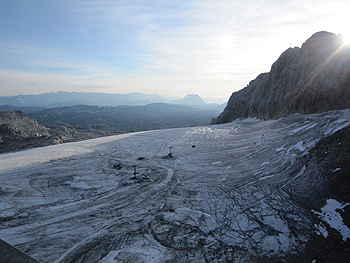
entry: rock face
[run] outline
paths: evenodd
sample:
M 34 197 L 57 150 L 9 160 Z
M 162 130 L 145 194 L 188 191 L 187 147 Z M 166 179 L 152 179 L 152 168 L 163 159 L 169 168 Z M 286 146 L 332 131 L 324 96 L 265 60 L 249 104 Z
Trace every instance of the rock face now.
M 217 118 L 212 120 L 212 124 L 226 123 L 232 121 L 237 118 L 256 117 L 263 119 L 277 119 L 295 113 L 300 113 L 304 114 L 324 112 L 335 109 L 343 109 L 350 108 L 350 46 L 343 44 L 342 36 L 327 32 L 321 31 L 311 36 L 301 47 L 290 48 L 283 52 L 277 61 L 273 64 L 269 73 L 262 73 L 245 88 L 232 94 L 227 106 L 224 110 Z

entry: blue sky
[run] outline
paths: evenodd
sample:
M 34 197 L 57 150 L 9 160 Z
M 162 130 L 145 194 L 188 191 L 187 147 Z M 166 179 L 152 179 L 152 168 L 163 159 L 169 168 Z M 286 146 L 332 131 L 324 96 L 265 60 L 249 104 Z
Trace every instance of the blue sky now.
M 182 1 L 158 0 L 153 1 L 133 0 L 59 0 L 0 0 L 0 96 L 23 94 L 36 94 L 55 91 L 126 93 L 134 92 L 153 93 L 180 97 L 190 93 L 198 94 L 204 98 L 209 97 L 227 100 L 231 93 L 243 88 L 260 73 L 269 71 L 272 64 L 284 50 L 291 46 L 299 46 L 315 32 L 325 30 L 348 37 L 350 20 L 348 13 L 350 6 L 349 1 L 339 0 L 304 0 L 300 1 L 280 0 L 247 0 L 243 1 L 223 0 Z

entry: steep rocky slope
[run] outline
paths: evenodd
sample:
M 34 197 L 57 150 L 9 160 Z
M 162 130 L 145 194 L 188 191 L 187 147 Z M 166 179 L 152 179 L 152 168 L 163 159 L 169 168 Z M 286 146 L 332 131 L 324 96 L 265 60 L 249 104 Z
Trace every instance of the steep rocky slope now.
M 329 110 L 350 108 L 350 46 L 343 43 L 342 36 L 327 32 L 321 31 L 311 36 L 301 47 L 290 48 L 283 52 L 277 61 L 273 64 L 269 73 L 262 73 L 245 88 L 232 94 L 227 106 L 224 110 L 217 118 L 212 120 L 212 124 L 226 123 L 232 121 L 237 118 L 256 117 L 263 119 L 275 119 L 295 113 L 300 113 L 304 114 L 324 112 Z

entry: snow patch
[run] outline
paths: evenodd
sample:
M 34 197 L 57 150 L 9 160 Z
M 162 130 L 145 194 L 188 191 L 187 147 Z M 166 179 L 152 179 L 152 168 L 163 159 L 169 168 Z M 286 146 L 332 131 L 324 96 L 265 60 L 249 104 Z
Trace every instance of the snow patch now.
M 339 124 L 334 126 L 336 127 L 333 126 L 335 125 L 333 125 L 329 127 L 328 128 L 324 133 L 324 135 L 328 136 L 329 135 L 334 133 L 344 128 L 349 125 L 349 120 L 347 119 L 339 119 L 335 121 L 335 124 Z
M 269 162 L 265 162 L 263 163 L 259 166 L 264 166 L 272 164 Z
M 318 124 L 316 123 L 312 124 L 310 124 L 300 127 L 289 132 L 289 135 L 293 135 L 303 130 L 307 130 L 312 128 L 316 126 Z
M 304 151 L 305 149 L 304 145 L 303 147 L 303 143 L 304 142 L 300 141 L 293 147 L 295 148 L 301 150 L 299 151 Z
M 271 175 L 265 176 L 260 178 L 259 181 L 265 180 L 269 178 L 271 178 L 275 176 L 275 174 L 273 174 Z
M 285 144 L 280 147 L 276 149 L 276 153 L 277 152 L 284 150 L 284 148 Z
M 213 165 L 220 164 L 223 162 L 219 161 L 216 161 L 218 162 L 214 162 L 210 163 Z
M 341 203 L 334 199 L 328 199 L 325 206 L 321 208 L 321 212 L 319 212 L 312 210 L 312 212 L 320 217 L 324 222 L 328 223 L 331 227 L 339 232 L 342 236 L 344 242 L 349 238 L 350 240 L 350 229 L 345 225 L 341 216 L 339 212 L 335 211 L 339 209 L 342 210 L 347 206 L 350 205 L 350 203 L 347 203 L 343 205 Z
M 128 262 L 150 262 L 159 263 L 163 262 L 168 261 L 165 257 L 165 249 L 160 247 L 156 248 L 153 248 L 149 246 L 145 246 L 143 243 L 139 242 L 129 247 L 125 248 L 121 250 L 113 250 L 108 253 L 109 254 L 97 262 L 101 263 L 105 263 Z
M 328 233 L 327 229 L 323 224 L 322 222 L 321 224 L 317 225 L 319 224 L 314 224 L 315 232 L 319 235 L 321 235 L 325 237 L 326 238 L 328 237 Z
M 306 149 L 303 145 L 303 141 L 299 141 L 299 142 L 290 148 L 288 149 L 287 153 L 288 155 L 290 151 L 295 148 L 296 149 L 300 150 L 302 152 Z

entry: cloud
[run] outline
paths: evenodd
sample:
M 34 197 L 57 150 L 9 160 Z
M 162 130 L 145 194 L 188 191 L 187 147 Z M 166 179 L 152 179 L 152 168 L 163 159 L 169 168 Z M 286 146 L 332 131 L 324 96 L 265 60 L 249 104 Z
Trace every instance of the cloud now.
M 321 19 L 332 15 L 326 9 L 327 1 L 262 1 L 250 0 L 242 2 L 237 1 L 217 0 L 213 1 L 209 0 L 199 2 L 197 8 L 190 13 L 192 23 L 167 31 L 159 31 L 155 30 L 144 33 L 143 39 L 152 53 L 146 55 L 144 59 L 148 59 L 152 68 L 160 68 L 168 72 L 199 74 L 215 73 L 227 77 L 248 77 L 252 78 L 263 71 L 268 71 L 271 65 L 283 51 L 293 44 L 299 46 L 315 32 L 322 30 L 319 26 Z
M 33 88 L 31 84 L 25 85 L 25 79 L 46 91 L 50 89 L 67 89 L 89 87 L 101 90 L 156 92 L 181 92 L 188 89 L 192 93 L 217 93 L 220 86 L 220 92 L 227 94 L 242 88 L 260 73 L 269 71 L 272 64 L 284 50 L 291 46 L 299 46 L 314 33 L 321 30 L 333 31 L 338 28 L 345 28 L 348 24 L 347 12 L 349 5 L 345 0 L 332 1 L 324 0 L 301 0 L 297 1 L 257 0 L 236 1 L 224 0 L 183 1 L 177 0 L 170 1 L 162 0 L 149 1 L 143 0 L 79 0 L 73 1 L 64 0 L 60 1 L 42 1 L 45 4 L 19 8 L 22 13 L 11 12 L 13 18 L 0 20 L 4 26 L 0 31 L 3 37 L 0 43 L 0 68 L 3 74 L 11 72 L 13 86 L 17 85 L 16 73 L 22 79 L 21 85 Z M 7 87 L 11 87 L 11 79 L 7 77 Z M 45 90 L 46 79 L 51 81 Z M 18 7 L 13 4 L 15 12 Z M 10 24 L 16 20 L 15 25 Z

